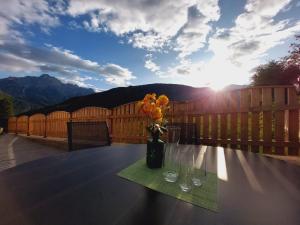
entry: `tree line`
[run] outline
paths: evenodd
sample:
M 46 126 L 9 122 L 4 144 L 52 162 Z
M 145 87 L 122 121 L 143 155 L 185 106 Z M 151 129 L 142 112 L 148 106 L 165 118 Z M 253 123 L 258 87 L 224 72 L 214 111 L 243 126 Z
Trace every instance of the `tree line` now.
M 290 45 L 290 49 L 288 55 L 278 60 L 273 60 L 263 65 L 258 66 L 255 70 L 254 74 L 251 78 L 252 82 L 252 85 L 256 86 L 273 85 L 291 85 L 297 83 L 297 78 L 300 77 L 300 35 L 295 35 L 296 41 Z
M 10 116 L 14 114 L 13 107 L 13 101 L 12 97 L 9 96 L 5 94 L 0 92 L 0 119 L 6 119 Z

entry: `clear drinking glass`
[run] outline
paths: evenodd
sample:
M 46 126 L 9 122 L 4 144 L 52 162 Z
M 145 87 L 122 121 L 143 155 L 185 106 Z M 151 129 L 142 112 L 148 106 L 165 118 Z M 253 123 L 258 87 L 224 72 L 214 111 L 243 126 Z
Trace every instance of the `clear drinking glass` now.
M 192 186 L 192 179 L 193 159 L 193 152 L 191 146 L 192 145 L 182 145 L 180 151 L 180 162 L 179 181 L 179 185 L 182 191 L 184 192 L 188 192 L 191 190 Z
M 192 173 L 191 177 L 193 185 L 197 187 L 200 187 L 205 182 L 206 178 L 206 150 L 207 146 L 201 146 L 193 145 L 195 146 L 191 146 L 192 152 Z
M 165 151 L 164 170 L 163 175 L 165 180 L 168 182 L 176 182 L 177 178 L 178 178 L 179 166 L 179 158 L 178 145 L 180 137 L 180 127 L 176 126 L 168 126 L 166 149 Z

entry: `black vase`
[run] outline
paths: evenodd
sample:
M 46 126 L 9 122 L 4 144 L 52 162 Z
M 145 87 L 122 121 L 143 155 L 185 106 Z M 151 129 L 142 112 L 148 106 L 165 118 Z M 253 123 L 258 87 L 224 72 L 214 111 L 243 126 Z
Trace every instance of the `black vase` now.
M 165 144 L 162 140 L 158 139 L 149 139 L 147 142 L 147 148 L 146 163 L 148 167 L 149 168 L 153 169 L 154 168 L 160 168 L 163 166 L 164 156 L 164 144 Z

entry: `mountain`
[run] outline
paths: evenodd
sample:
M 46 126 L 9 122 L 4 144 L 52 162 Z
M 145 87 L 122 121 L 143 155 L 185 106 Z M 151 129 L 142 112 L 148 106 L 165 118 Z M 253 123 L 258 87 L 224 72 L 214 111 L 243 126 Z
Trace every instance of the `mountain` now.
M 54 77 L 47 75 L 49 74 L 44 74 L 39 77 L 28 76 L 24 77 L 11 77 L 0 79 L 0 90 L 5 93 L 13 97 L 15 112 L 17 114 L 27 111 L 59 103 L 64 101 L 72 97 L 86 95 L 94 93 L 93 89 L 83 88 L 76 85 L 64 83 Z
M 172 101 L 185 101 L 189 100 L 202 98 L 208 96 L 212 91 L 211 89 L 206 87 L 200 88 L 196 88 L 184 85 L 172 84 L 149 84 L 145 85 L 133 86 L 115 88 L 105 91 L 89 95 L 71 98 L 59 104 L 47 107 L 40 110 L 36 110 L 25 113 L 31 115 L 38 112 L 47 113 L 58 110 L 73 111 L 80 108 L 88 106 L 95 106 L 108 108 L 112 108 L 123 104 L 140 100 L 148 93 L 164 94 L 168 96 Z

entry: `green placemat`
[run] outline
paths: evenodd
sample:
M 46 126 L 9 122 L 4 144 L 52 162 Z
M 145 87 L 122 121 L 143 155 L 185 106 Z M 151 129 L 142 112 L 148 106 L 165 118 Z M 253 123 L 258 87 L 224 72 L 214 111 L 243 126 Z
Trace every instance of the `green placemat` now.
M 218 211 L 217 196 L 217 175 L 213 173 L 207 173 L 207 179 L 201 187 L 194 187 L 189 193 L 182 192 L 178 184 L 176 183 L 169 183 L 164 181 L 162 173 L 163 173 L 163 169 L 150 169 L 146 167 L 145 159 L 141 159 L 136 162 L 118 173 L 118 177 L 119 176 L 142 185 L 149 188 L 176 198 L 190 203 L 216 212 Z

